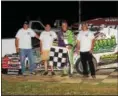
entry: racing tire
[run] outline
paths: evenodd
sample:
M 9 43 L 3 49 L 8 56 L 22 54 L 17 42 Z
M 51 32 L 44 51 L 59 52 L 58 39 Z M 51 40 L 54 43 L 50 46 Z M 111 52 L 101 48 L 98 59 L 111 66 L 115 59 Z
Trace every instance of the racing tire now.
M 3 69 L 2 67 L 2 74 L 7 74 L 8 70 L 9 69 Z
M 21 75 L 22 74 L 21 69 L 19 69 L 18 74 Z
M 80 74 L 83 74 L 83 68 L 80 58 L 76 61 L 75 66 L 76 71 Z M 98 65 L 96 60 L 94 56 L 92 59 L 95 67 L 95 70 L 97 70 L 97 65 Z M 90 72 L 90 70 L 88 69 L 89 74 Z M 89 67 L 88 66 L 88 68 L 89 68 Z

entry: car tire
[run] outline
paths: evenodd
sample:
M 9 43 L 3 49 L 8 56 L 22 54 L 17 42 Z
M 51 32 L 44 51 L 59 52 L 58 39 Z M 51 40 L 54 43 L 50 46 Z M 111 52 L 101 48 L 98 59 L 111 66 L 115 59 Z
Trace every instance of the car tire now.
M 3 69 L 2 67 L 2 74 L 7 74 L 8 70 L 9 69 Z
M 80 74 L 83 74 L 83 69 L 82 64 L 80 58 L 76 61 L 75 66 L 76 71 Z M 96 71 L 97 69 L 97 62 L 94 56 L 93 59 L 92 58 L 95 68 Z M 90 70 L 88 69 L 89 74 L 90 72 Z
M 22 74 L 21 69 L 19 69 L 18 74 L 22 75 L 20 74 Z

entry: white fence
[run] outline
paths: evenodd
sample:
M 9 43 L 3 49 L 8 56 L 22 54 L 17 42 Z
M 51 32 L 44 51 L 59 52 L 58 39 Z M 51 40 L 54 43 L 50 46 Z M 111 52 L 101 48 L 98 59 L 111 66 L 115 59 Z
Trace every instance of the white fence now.
M 1 45 L 2 49 L 2 58 L 5 54 L 9 54 L 16 53 L 15 46 L 15 38 L 11 38 L 13 39 L 2 39 L 2 47 Z

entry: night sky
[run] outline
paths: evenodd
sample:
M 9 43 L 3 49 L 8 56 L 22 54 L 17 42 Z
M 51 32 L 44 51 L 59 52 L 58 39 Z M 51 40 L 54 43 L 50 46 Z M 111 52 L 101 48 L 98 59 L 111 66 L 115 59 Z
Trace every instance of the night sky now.
M 62 2 L 60 1 L 56 2 L 52 1 L 49 2 L 45 1 L 46 2 L 38 1 L 33 1 L 35 2 L 27 1 L 2 1 L 1 11 L 1 21 L 2 19 L 1 25 L 2 31 L 1 29 L 2 35 L 1 39 L 2 38 L 13 38 L 15 35 L 18 29 L 22 27 L 23 22 L 28 19 L 29 20 L 37 20 L 39 17 L 43 23 L 43 24 L 50 23 L 52 26 L 53 24 L 53 22 L 57 19 L 66 19 L 69 23 L 70 24 L 75 23 L 73 22 L 78 22 L 79 14 L 78 16 L 79 7 L 79 3 L 76 1 L 71 2 L 69 1 Z M 118 2 L 115 1 L 113 2 L 108 1 L 110 2 L 90 1 L 85 1 L 81 2 L 81 15 L 82 21 L 85 20 L 101 17 L 118 17 Z

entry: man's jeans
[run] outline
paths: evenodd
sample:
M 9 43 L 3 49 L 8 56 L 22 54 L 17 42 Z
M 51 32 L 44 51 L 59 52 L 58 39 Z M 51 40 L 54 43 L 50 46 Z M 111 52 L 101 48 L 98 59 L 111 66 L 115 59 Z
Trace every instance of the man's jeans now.
M 20 60 L 22 69 L 21 70 L 23 74 L 25 71 L 25 59 L 27 56 L 30 64 L 30 68 L 29 71 L 32 72 L 34 71 L 34 58 L 33 60 L 34 56 L 33 58 L 33 53 L 32 49 L 20 49 Z

